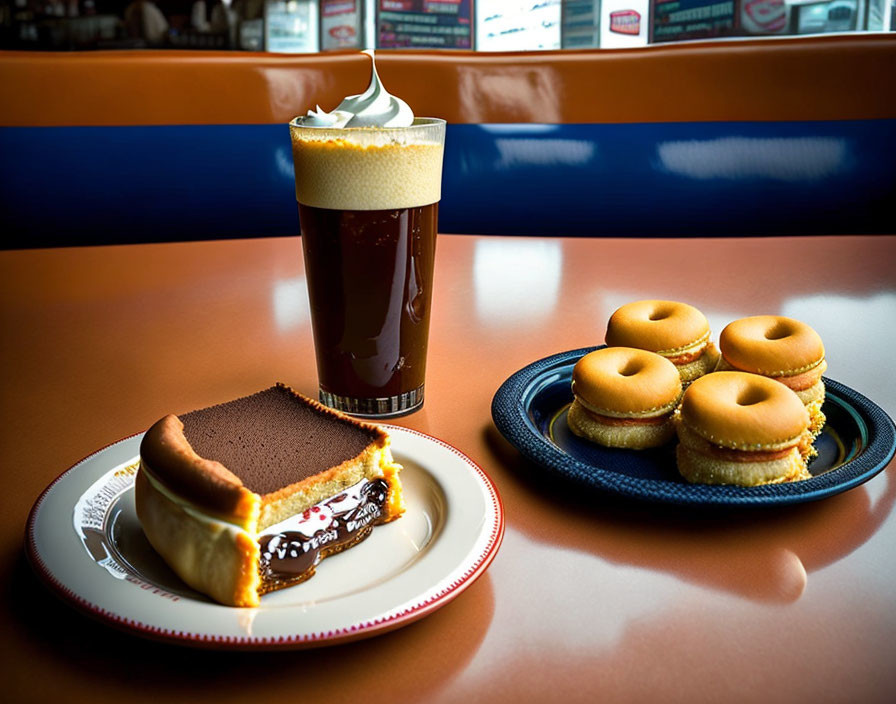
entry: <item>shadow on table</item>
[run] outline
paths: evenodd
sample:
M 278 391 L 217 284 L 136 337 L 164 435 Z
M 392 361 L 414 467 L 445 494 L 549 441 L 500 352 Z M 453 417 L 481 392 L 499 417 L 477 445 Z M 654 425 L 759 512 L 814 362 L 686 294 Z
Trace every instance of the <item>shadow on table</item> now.
M 896 501 L 896 482 L 885 469 L 886 489 L 874 502 L 865 486 L 819 501 L 791 506 L 696 508 L 650 503 L 609 495 L 548 473 L 524 457 L 502 437 L 492 424 L 484 430 L 486 443 L 506 472 L 499 484 L 508 524 L 536 540 L 544 540 L 544 525 L 551 525 L 550 540 L 565 547 L 589 552 L 612 562 L 667 572 L 689 582 L 742 596 L 755 601 L 785 603 L 795 601 L 803 594 L 810 573 L 843 558 L 866 542 L 886 520 Z M 514 505 L 525 499 L 526 511 L 514 510 Z
M 48 672 L 48 680 L 28 680 L 28 691 L 40 700 L 41 692 L 52 692 L 52 679 L 82 686 L 85 692 L 127 695 L 127 700 L 175 698 L 180 701 L 213 696 L 219 701 L 250 700 L 258 696 L 266 701 L 335 701 L 346 695 L 347 682 L 358 701 L 408 701 L 437 691 L 466 667 L 481 645 L 494 613 L 494 593 L 488 573 L 484 575 L 452 601 L 426 618 L 385 634 L 355 642 L 298 651 L 241 652 L 201 650 L 143 639 L 91 619 L 52 594 L 34 573 L 23 552 L 4 560 L 1 620 L 9 623 L 4 636 L 14 642 L 16 649 L 30 651 Z M 5 684 L 15 689 L 16 677 L 21 683 L 25 673 L 8 673 Z

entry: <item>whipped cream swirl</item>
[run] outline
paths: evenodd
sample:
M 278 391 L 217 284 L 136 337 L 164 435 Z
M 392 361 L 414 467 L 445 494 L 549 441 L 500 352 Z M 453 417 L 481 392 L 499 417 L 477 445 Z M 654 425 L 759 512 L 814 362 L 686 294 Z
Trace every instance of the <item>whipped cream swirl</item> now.
M 364 93 L 347 97 L 331 112 L 324 112 L 318 104 L 315 110 L 311 110 L 301 119 L 300 124 L 306 127 L 344 128 L 349 127 L 406 127 L 412 125 L 414 118 L 413 112 L 406 102 L 388 93 L 383 86 L 376 69 L 373 51 L 367 49 L 364 53 L 370 56 L 372 71 L 370 84 Z

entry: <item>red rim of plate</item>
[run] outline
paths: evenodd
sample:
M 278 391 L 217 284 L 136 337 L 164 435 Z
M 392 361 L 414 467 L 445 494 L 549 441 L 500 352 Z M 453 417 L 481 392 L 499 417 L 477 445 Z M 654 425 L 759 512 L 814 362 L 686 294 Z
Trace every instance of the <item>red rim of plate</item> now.
M 109 448 L 143 434 L 138 433 L 109 444 L 85 457 L 60 474 L 40 495 L 30 511 L 26 526 L 25 545 L 27 558 L 36 572 L 58 596 L 81 611 L 107 625 L 157 641 L 214 649 L 244 649 L 261 650 L 296 649 L 348 642 L 384 633 L 409 624 L 429 614 L 448 603 L 470 586 L 490 565 L 502 542 L 504 531 L 504 514 L 502 501 L 492 480 L 472 459 L 450 444 L 426 434 L 409 428 L 383 425 L 433 441 L 456 455 L 475 472 L 481 480 L 492 503 L 494 519 L 485 548 L 466 568 L 461 576 L 436 593 L 430 594 L 412 606 L 389 616 L 333 630 L 279 637 L 227 636 L 179 631 L 155 626 L 111 612 L 77 594 L 53 576 L 37 549 L 34 533 L 35 523 L 42 504 L 56 485 L 79 466 Z

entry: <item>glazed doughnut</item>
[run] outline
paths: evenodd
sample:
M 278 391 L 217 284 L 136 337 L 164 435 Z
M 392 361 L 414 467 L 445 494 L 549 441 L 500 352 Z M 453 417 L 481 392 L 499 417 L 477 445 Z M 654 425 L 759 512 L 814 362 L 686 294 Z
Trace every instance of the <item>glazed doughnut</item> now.
M 567 422 L 573 433 L 604 446 L 640 449 L 662 445 L 674 436 L 672 414 L 681 396 L 682 386 L 678 372 L 672 363 L 659 355 L 643 350 L 624 347 L 605 347 L 585 355 L 578 361 L 573 370 L 572 389 L 575 398 L 567 416 Z
M 676 418 L 676 429 L 680 443 L 676 449 L 679 473 L 690 482 L 750 486 L 809 478 L 806 466 L 806 449 L 811 443 L 808 411 L 794 392 L 776 381 L 759 375 L 735 371 L 725 371 L 706 375 L 690 385 L 684 394 Z
M 675 365 L 683 382 L 687 383 L 715 369 L 719 356 L 718 350 L 710 340 L 710 326 L 705 316 L 695 307 L 681 302 L 661 300 L 643 300 L 626 304 L 616 310 L 609 319 L 605 340 L 608 345 L 638 348 L 656 353 L 668 359 Z
M 723 329 L 719 339 L 721 358 L 718 369 L 723 370 L 740 370 L 772 378 L 782 383 L 795 392 L 810 411 L 810 432 L 817 436 L 824 424 L 825 418 L 821 410 L 825 393 L 822 376 L 827 367 L 823 342 L 815 330 L 805 323 L 788 317 L 771 315 L 763 315 L 744 318 L 732 322 Z

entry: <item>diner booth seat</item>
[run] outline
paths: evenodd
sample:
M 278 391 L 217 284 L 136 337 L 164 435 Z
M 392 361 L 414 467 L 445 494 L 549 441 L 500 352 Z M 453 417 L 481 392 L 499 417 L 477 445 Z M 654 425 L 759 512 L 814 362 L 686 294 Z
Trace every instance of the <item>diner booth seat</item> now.
M 896 233 L 896 100 L 893 89 L 896 35 L 846 36 L 690 43 L 634 49 L 519 53 L 427 52 L 378 52 L 377 65 L 387 90 L 406 99 L 418 115 L 439 116 L 448 120 L 440 224 L 443 233 L 581 236 L 735 236 Z M 287 121 L 316 105 L 332 110 L 345 95 L 363 92 L 369 79 L 369 58 L 357 53 L 294 55 L 161 51 L 71 53 L 0 52 L 0 76 L 6 97 L 0 104 L 0 188 L 6 246 L 21 247 L 296 235 L 298 226 Z

